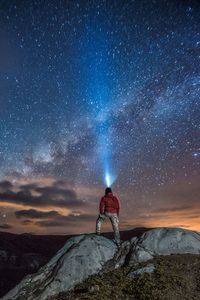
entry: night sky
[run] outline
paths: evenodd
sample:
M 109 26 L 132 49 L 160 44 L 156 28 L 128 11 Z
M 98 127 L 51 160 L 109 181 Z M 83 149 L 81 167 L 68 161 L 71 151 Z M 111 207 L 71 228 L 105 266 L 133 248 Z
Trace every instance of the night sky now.
M 178 226 L 200 231 L 200 16 L 200 1 L 160 0 L 121 0 L 44 1 L 6 0 L 0 2 L 0 230 L 19 233 L 28 232 L 36 234 L 64 234 L 90 232 L 94 231 L 100 197 L 104 194 L 107 178 L 121 203 L 120 220 L 120 228 L 124 230 L 136 227 Z M 111 230 L 111 225 L 107 222 L 104 226 L 104 230 Z

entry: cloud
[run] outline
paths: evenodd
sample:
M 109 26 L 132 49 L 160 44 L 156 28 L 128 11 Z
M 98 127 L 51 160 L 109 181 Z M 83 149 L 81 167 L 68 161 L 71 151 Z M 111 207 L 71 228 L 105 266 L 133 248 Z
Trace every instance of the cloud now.
M 58 212 L 53 210 L 51 211 L 44 211 L 32 209 L 27 209 L 29 210 L 21 210 L 15 211 L 15 217 L 19 219 L 24 218 L 28 218 L 20 223 L 23 225 L 26 225 L 33 224 L 33 220 L 35 219 L 34 225 L 41 227 L 50 227 L 75 226 L 81 226 L 87 223 L 91 222 L 95 222 L 96 218 L 96 216 L 97 215 L 76 213 L 67 215 L 63 215 Z
M 66 208 L 78 208 L 86 206 L 86 202 L 77 198 L 76 192 L 72 189 L 60 187 L 55 184 L 53 185 L 40 187 L 38 184 L 31 183 L 33 184 L 26 184 L 18 186 L 13 186 L 11 182 L 7 181 L 3 181 L 5 182 L 0 182 L 0 187 L 2 187 L 0 194 L 0 202 L 18 204 L 26 206 L 45 207 L 50 206 Z M 13 191 L 13 188 L 18 188 L 18 191 Z
M 67 216 L 64 216 L 59 214 L 57 217 L 52 220 L 43 220 L 35 222 L 35 224 L 41 227 L 52 227 L 57 226 L 61 227 L 64 226 L 73 226 L 82 227 L 85 223 L 89 223 L 90 222 L 95 223 L 96 217 L 95 215 L 87 214 L 77 215 L 73 215 L 71 214 Z
M 28 209 L 30 210 L 23 210 L 15 211 L 15 214 L 17 218 L 27 217 L 28 218 L 34 219 L 47 218 L 51 218 L 59 216 L 59 213 L 56 211 L 50 211 L 46 212 L 33 209 Z
M 64 224 L 63 223 L 58 221 L 49 220 L 47 221 L 40 221 L 36 222 L 37 225 L 41 227 L 63 227 Z
M 2 181 L 0 183 L 0 191 L 3 192 L 9 190 L 11 187 L 12 189 L 12 183 L 10 181 L 6 180 Z
M 10 229 L 14 227 L 9 224 L 5 223 L 2 224 L 0 224 L 0 229 Z
M 22 220 L 21 223 L 23 225 L 28 225 L 32 224 L 32 221 L 28 219 L 24 219 L 26 220 Z

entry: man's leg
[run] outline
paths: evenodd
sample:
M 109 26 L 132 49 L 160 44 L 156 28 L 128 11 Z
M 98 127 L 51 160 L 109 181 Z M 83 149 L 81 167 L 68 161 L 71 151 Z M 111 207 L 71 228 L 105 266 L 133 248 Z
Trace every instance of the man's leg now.
M 103 222 L 105 219 L 105 218 L 102 214 L 98 216 L 96 223 L 96 234 L 99 235 L 100 235 L 101 230 L 101 226 Z
M 120 245 L 120 240 L 119 225 L 119 219 L 117 215 L 112 215 L 114 216 L 110 216 L 110 218 L 112 225 L 113 228 L 115 241 L 117 245 Z

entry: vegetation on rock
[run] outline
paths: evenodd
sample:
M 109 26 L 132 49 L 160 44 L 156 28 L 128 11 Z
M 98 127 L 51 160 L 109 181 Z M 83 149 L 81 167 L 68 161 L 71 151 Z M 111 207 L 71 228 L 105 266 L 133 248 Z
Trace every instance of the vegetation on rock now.
M 155 266 L 155 271 L 152 273 L 144 273 L 134 278 L 129 277 L 128 275 L 133 268 L 126 267 L 122 267 L 105 273 L 92 276 L 82 283 L 76 286 L 73 290 L 66 293 L 61 293 L 55 297 L 51 297 L 50 300 L 80 300 L 112 300 L 110 299 L 136 300 L 200 300 L 200 255 L 183 254 L 179 255 L 161 256 L 154 259 L 153 262 Z M 148 263 L 143 263 L 134 268 L 135 269 L 140 268 Z

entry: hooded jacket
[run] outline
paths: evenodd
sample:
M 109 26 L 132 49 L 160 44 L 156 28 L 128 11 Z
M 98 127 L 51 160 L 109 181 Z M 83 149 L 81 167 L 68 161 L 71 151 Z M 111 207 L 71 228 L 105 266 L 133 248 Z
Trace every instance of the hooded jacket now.
M 108 193 L 102 197 L 100 203 L 99 208 L 100 214 L 104 214 L 106 212 L 112 213 L 116 213 L 119 214 L 119 208 L 120 210 L 119 202 L 116 196 L 114 196 L 112 192 L 110 192 Z

